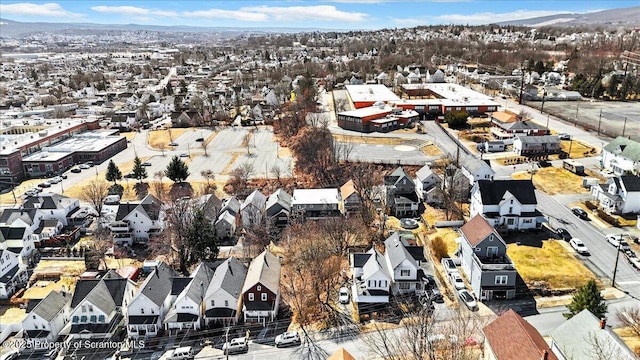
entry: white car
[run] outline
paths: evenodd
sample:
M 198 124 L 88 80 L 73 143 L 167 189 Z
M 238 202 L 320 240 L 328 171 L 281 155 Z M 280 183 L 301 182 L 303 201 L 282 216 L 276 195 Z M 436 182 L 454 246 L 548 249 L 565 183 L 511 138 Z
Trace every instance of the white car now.
M 344 304 L 348 304 L 349 302 L 349 289 L 346 287 L 341 287 L 339 291 L 339 303 Z
M 589 254 L 589 251 L 585 244 L 581 240 L 577 238 L 573 238 L 569 242 L 573 249 L 578 253 L 584 255 Z
M 458 272 L 453 272 L 455 273 L 451 273 L 450 276 L 451 282 L 457 290 L 465 289 L 465 285 L 463 280 L 461 276 Z
M 276 347 L 279 347 L 289 345 L 293 345 L 300 344 L 301 340 L 298 333 L 296 332 L 285 332 L 285 333 L 278 335 L 275 339 L 275 343 Z
M 240 337 L 242 338 L 237 338 L 233 339 L 229 342 L 227 342 L 224 344 L 222 349 L 225 354 L 248 352 L 248 342 L 246 337 Z
M 49 178 L 49 182 L 56 184 L 62 182 L 63 180 L 63 178 L 59 176 L 55 176 L 57 177 L 54 177 L 50 179 Z
M 615 247 L 620 247 L 618 248 L 622 251 L 632 250 L 631 249 L 628 243 L 622 239 L 620 235 L 616 235 L 611 234 L 607 235 L 606 234 L 606 239 L 609 243 Z
M 460 290 L 458 294 L 461 301 L 471 310 L 476 310 L 478 307 L 477 303 L 474 297 L 466 290 Z
M 83 169 L 89 169 L 92 167 L 89 164 L 85 163 L 78 166 L 80 167 L 78 168 Z
M 457 268 L 453 259 L 449 258 L 442 258 L 441 261 L 441 263 L 448 275 L 449 274 L 454 272 L 458 272 Z

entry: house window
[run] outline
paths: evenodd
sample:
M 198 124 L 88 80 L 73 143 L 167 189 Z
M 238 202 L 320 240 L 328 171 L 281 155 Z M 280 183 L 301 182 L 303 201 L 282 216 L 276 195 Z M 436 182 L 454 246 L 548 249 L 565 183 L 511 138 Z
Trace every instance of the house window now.
M 267 301 L 267 293 L 262 293 L 261 296 L 261 300 L 263 301 Z
M 72 319 L 72 323 L 78 323 L 79 317 L 77 316 L 73 316 Z
M 387 281 L 385 280 L 380 280 L 379 283 L 379 287 L 386 287 L 387 285 Z
M 259 285 L 256 287 L 257 291 L 261 291 L 261 286 Z
M 401 270 L 400 273 L 401 276 L 410 276 L 410 270 Z
M 155 314 L 155 313 L 154 309 L 151 309 L 151 314 Z
M 81 316 L 80 321 L 82 323 L 86 323 L 87 321 L 87 316 Z
M 506 275 L 499 275 L 495 277 L 495 284 L 498 285 L 505 285 L 507 284 L 508 276 Z
M 507 225 L 513 225 L 515 221 L 513 218 L 509 218 L 508 220 L 507 218 Z
M 93 306 L 92 305 L 88 305 L 88 308 L 89 312 L 93 312 Z
M 141 314 L 144 314 L 144 310 L 145 309 L 141 308 Z
M 253 293 L 249 293 L 248 296 L 248 300 L 250 301 L 254 301 L 254 295 Z
M 215 301 L 213 300 L 211 300 L 211 306 L 214 307 L 215 305 Z
M 229 304 L 228 300 L 225 300 L 224 305 L 226 307 L 230 306 L 229 305 Z
M 399 284 L 399 289 L 403 290 L 407 290 L 411 288 L 410 283 L 402 282 L 400 283 Z
M 82 313 L 86 312 L 86 307 L 87 306 L 83 305 L 81 307 L 81 312 L 84 312 Z
M 34 319 L 36 319 L 36 316 L 34 315 L 31 317 Z
M 498 252 L 498 247 L 492 246 L 488 247 L 487 248 L 487 257 L 490 257 L 497 256 Z
M 38 324 L 34 325 L 34 327 L 37 331 L 38 328 L 38 325 L 36 325 Z
M 91 323 L 95 323 L 97 319 L 97 317 L 95 315 L 91 315 L 90 317 L 90 321 Z
M 511 214 L 513 213 L 513 207 L 509 207 L 509 209 L 508 213 Z
M 98 319 L 99 321 L 100 322 L 105 322 L 105 316 L 103 315 L 99 315 Z

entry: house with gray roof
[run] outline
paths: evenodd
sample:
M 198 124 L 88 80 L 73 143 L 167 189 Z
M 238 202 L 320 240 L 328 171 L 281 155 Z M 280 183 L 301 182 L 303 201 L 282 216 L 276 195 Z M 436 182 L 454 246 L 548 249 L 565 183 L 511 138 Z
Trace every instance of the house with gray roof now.
M 384 256 L 373 247 L 366 253 L 370 254 L 360 269 L 351 269 L 354 276 L 352 287 L 352 296 L 353 302 L 357 305 L 359 313 L 363 314 L 375 312 L 377 308 L 382 308 L 386 306 L 389 301 L 390 289 L 392 281 L 386 260 Z M 360 260 L 364 260 L 363 256 Z
M 37 340 L 37 343 L 43 343 L 54 342 L 58 337 L 70 318 L 70 311 L 71 295 L 63 291 L 51 291 L 48 295 L 37 304 L 26 316 L 22 322 L 22 329 L 26 335 L 25 338 L 32 340 Z
M 240 215 L 240 209 L 241 205 L 238 199 L 234 197 L 223 199 L 218 216 L 214 224 L 215 233 L 218 238 L 229 239 L 234 237 L 239 223 Z
M 172 285 L 176 274 L 173 269 L 163 262 L 159 262 L 138 290 L 128 307 L 125 322 L 129 338 L 145 338 L 157 336 L 163 328 L 163 323 L 166 313 L 170 310 L 173 299 L 171 295 Z
M 442 180 L 439 175 L 433 172 L 429 164 L 426 164 L 416 172 L 416 178 L 414 179 L 417 196 L 423 201 L 429 203 L 440 203 L 442 200 L 442 192 L 439 186 L 441 184 Z
M 640 143 L 637 142 L 624 137 L 619 136 L 612 141 L 603 148 L 601 154 L 601 164 L 603 169 L 611 171 L 614 175 L 637 174 L 640 168 Z
M 386 203 L 393 215 L 397 217 L 416 216 L 419 208 L 420 200 L 416 192 L 416 187 L 413 180 L 405 171 L 402 167 L 397 167 L 391 174 L 384 176 L 384 184 L 386 188 Z
M 565 360 L 573 359 L 590 360 L 610 359 L 623 360 L 635 360 L 639 358 L 612 329 L 606 325 L 606 320 L 597 318 L 587 309 L 585 309 L 550 332 L 551 342 L 551 349 L 558 359 Z
M 557 136 L 547 135 L 541 136 L 517 136 L 513 142 L 513 150 L 517 155 L 526 156 L 530 156 L 551 155 L 560 153 L 561 149 L 560 145 L 561 141 Z
M 403 244 L 397 232 L 385 240 L 385 255 L 386 267 L 391 278 L 391 291 L 393 295 L 413 293 L 417 290 L 421 290 L 421 285 L 418 273 L 420 269 L 416 261 Z
M 266 196 L 256 189 L 242 202 L 240 209 L 242 224 L 244 228 L 248 228 L 254 226 L 258 226 L 263 224 L 265 215 L 265 206 L 267 198 Z
M 198 330 L 202 328 L 203 320 L 203 309 L 201 305 L 210 281 L 214 273 L 212 269 L 205 263 L 200 263 L 192 273 L 186 286 L 180 291 L 164 319 L 165 328 L 171 333 L 187 330 Z
M 18 219 L 9 226 L 0 226 L 0 249 L 11 251 L 19 255 L 20 264 L 26 265 L 33 261 L 35 244 L 31 228 L 20 219 Z
M 607 183 L 603 184 L 598 184 L 591 187 L 591 192 L 595 199 L 599 201 L 599 205 L 606 211 L 618 214 L 640 213 L 640 177 L 633 175 L 622 175 L 609 178 Z
M 216 268 L 205 294 L 204 302 L 204 315 L 205 323 L 209 326 L 219 323 L 225 326 L 232 324 L 236 324 L 242 311 L 242 290 L 247 274 L 247 268 L 241 261 L 232 256 Z
M 8 249 L 0 249 L 0 299 L 9 299 L 15 292 L 23 287 L 27 284 L 28 275 L 26 266 L 20 266 L 19 254 Z
M 288 226 L 291 209 L 292 197 L 282 189 L 277 189 L 275 192 L 268 196 L 265 205 L 265 215 L 268 220 L 267 224 L 270 226 L 275 226 L 280 228 Z
M 149 237 L 153 235 L 161 232 L 164 226 L 164 212 L 161 206 L 161 202 L 151 194 L 147 194 L 143 199 L 138 202 L 120 202 L 114 221 L 109 225 L 110 229 L 114 235 L 114 243 L 121 244 L 145 243 L 149 241 Z
M 495 176 L 495 172 L 488 163 L 482 160 L 470 155 L 461 155 L 459 161 L 460 168 L 463 175 L 467 178 L 469 183 L 469 187 L 473 185 L 476 181 L 481 180 L 491 180 Z
M 241 293 L 243 306 L 244 318 L 244 322 L 254 322 L 266 324 L 267 321 L 273 321 L 278 313 L 281 295 L 280 288 L 281 262 L 279 258 L 266 250 L 255 258 L 250 263 Z

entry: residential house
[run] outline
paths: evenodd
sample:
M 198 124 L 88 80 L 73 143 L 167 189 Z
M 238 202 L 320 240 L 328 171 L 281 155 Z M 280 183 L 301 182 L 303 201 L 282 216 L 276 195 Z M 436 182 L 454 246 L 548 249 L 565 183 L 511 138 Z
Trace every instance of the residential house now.
M 473 156 L 469 155 L 461 155 L 459 161 L 460 166 L 462 174 L 467 178 L 470 186 L 474 185 L 476 181 L 483 180 L 491 180 L 495 176 L 495 172 L 485 160 L 478 159 Z
M 391 280 L 391 291 L 393 295 L 414 293 L 418 290 L 422 290 L 418 273 L 420 269 L 416 261 L 403 244 L 398 233 L 395 233 L 385 240 L 385 253 L 386 269 L 388 269 Z
M 416 216 L 418 212 L 420 201 L 416 192 L 416 186 L 410 176 L 406 173 L 402 167 L 398 167 L 390 174 L 384 177 L 384 184 L 386 188 L 386 201 L 392 215 L 397 217 Z
M 242 290 L 242 299 L 244 315 L 244 321 L 255 322 L 266 324 L 266 321 L 273 321 L 278 313 L 281 295 L 280 288 L 280 284 L 281 266 L 280 259 L 266 250 L 254 258 L 249 266 Z
M 483 328 L 484 338 L 484 355 L 483 360 L 510 360 L 514 359 L 523 360 L 558 360 L 558 357 L 553 353 L 545 340 L 537 330 L 512 309 L 510 309 L 500 315 L 489 324 Z
M 124 131 L 128 131 L 135 127 L 137 123 L 136 120 L 136 111 L 117 111 L 112 115 L 111 120 L 111 128 L 118 128 Z
M 175 273 L 168 265 L 163 262 L 159 262 L 157 266 L 149 275 L 131 301 L 127 309 L 126 327 L 129 338 L 139 338 L 154 337 L 160 334 L 163 328 L 163 323 L 165 315 L 171 307 L 172 303 L 171 291 Z
M 204 316 L 206 325 L 213 326 L 216 322 L 228 326 L 232 324 L 236 324 L 242 310 L 242 290 L 247 274 L 247 267 L 235 257 L 231 257 L 218 266 L 215 271 L 207 289 L 204 300 Z
M 595 185 L 591 187 L 591 192 L 595 199 L 599 201 L 600 206 L 606 211 L 619 214 L 634 213 L 640 213 L 640 177 L 633 175 L 619 175 L 615 177 L 609 178 L 607 183 Z
M 579 359 L 584 360 L 614 359 L 621 360 L 636 360 L 638 357 L 613 330 L 606 325 L 606 319 L 599 319 L 592 314 L 588 309 L 585 309 L 550 332 L 551 342 L 551 349 L 558 359 L 563 360 Z
M 295 216 L 302 220 L 315 220 L 330 217 L 338 217 L 343 215 L 343 206 L 338 188 L 328 188 L 326 189 L 295 189 L 292 196 L 291 207 L 292 216 Z
M 350 180 L 340 187 L 340 193 L 342 202 L 344 207 L 345 215 L 348 217 L 360 211 L 362 206 L 362 203 L 360 197 L 355 188 L 353 180 Z
M 611 171 L 614 175 L 637 174 L 640 167 L 640 143 L 620 136 L 612 141 L 603 148 L 601 154 L 601 164 L 603 169 Z
M 531 121 L 523 119 L 518 115 L 510 111 L 506 110 L 491 113 L 491 130 L 494 136 L 499 139 L 503 139 L 512 138 L 519 135 L 523 135 L 538 136 L 547 135 L 549 132 L 547 128 Z
M 547 135 L 542 136 L 517 136 L 513 143 L 513 151 L 518 155 L 524 156 L 557 154 L 561 152 L 560 144 L 560 140 L 557 136 Z
M 542 219 L 540 212 L 536 210 L 537 202 L 535 193 L 535 189 L 531 180 L 480 180 L 472 188 L 471 193 L 470 216 L 483 215 L 492 226 L 512 230 L 517 230 L 534 229 L 538 227 L 538 221 Z
M 265 206 L 267 197 L 258 190 L 254 190 L 242 203 L 240 210 L 243 228 L 249 228 L 249 227 L 262 225 L 265 215 Z
M 23 338 L 27 341 L 35 341 L 34 345 L 53 342 L 57 340 L 62 330 L 69 321 L 70 311 L 71 295 L 63 291 L 51 291 L 45 298 L 39 301 L 28 313 L 22 322 L 22 328 L 24 332 Z
M 387 267 L 387 263 L 384 256 L 378 252 L 375 248 L 372 248 L 364 254 L 353 254 L 351 266 L 353 276 L 352 293 L 353 302 L 358 306 L 358 310 L 360 314 L 373 313 L 376 309 L 385 307 L 389 301 L 390 289 L 392 280 Z
M 69 219 L 75 213 L 81 211 L 79 199 L 69 197 L 55 193 L 42 193 L 37 196 L 27 198 L 20 209 L 27 211 L 34 209 L 36 212 L 36 218 L 40 220 L 58 220 L 65 226 L 72 225 Z
M 26 267 L 20 267 L 18 254 L 6 249 L 0 249 L 0 299 L 8 299 L 19 289 L 24 287 L 27 283 L 28 279 L 28 275 Z
M 92 279 L 82 278 L 77 281 L 71 301 L 71 322 L 66 325 L 71 327 L 67 330 L 71 338 L 100 339 L 110 338 L 116 331 L 123 318 L 123 315 L 135 292 L 135 284 L 130 280 L 121 276 L 114 271 L 109 271 L 101 277 Z
M 506 253 L 507 245 L 490 223 L 481 215 L 476 215 L 458 230 L 461 236 L 459 248 L 462 268 L 471 285 L 473 293 L 479 300 L 512 299 L 516 294 L 516 282 L 517 272 L 511 260 Z
M 178 295 L 164 319 L 165 328 L 171 333 L 173 331 L 194 330 L 198 330 L 202 328 L 204 311 L 202 305 L 203 300 L 210 281 L 214 273 L 212 269 L 205 263 L 200 263 L 192 273 L 188 283 Z
M 0 249 L 4 249 L 15 253 L 19 255 L 18 257 L 20 264 L 28 265 L 33 263 L 35 244 L 30 227 L 19 219 L 11 224 L 11 226 L 0 226 Z
M 223 199 L 219 215 L 214 225 L 217 238 L 223 238 L 228 239 L 234 237 L 237 229 L 240 213 L 240 202 L 234 197 Z
M 207 220 L 212 223 L 215 223 L 222 207 L 222 201 L 214 194 L 206 194 L 201 196 L 198 202 L 198 206 L 204 211 L 204 215 Z
M 164 225 L 164 212 L 161 207 L 161 202 L 151 194 L 147 194 L 143 199 L 138 202 L 120 202 L 114 221 L 109 226 L 114 236 L 114 243 L 131 245 L 134 243 L 144 243 L 148 242 L 150 237 L 161 232 Z
M 423 201 L 430 203 L 440 203 L 442 200 L 442 192 L 439 186 L 443 180 L 438 175 L 431 170 L 430 164 L 426 164 L 416 172 L 415 185 L 417 196 Z
M 267 198 L 265 206 L 265 212 L 268 222 L 266 223 L 270 226 L 275 226 L 281 228 L 286 227 L 289 222 L 289 218 L 291 210 L 292 196 L 282 189 L 278 189 Z

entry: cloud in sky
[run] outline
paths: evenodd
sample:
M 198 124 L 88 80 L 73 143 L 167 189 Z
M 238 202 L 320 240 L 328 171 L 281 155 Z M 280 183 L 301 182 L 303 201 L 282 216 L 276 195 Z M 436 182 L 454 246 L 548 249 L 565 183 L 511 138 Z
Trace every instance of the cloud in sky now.
M 69 12 L 57 3 L 46 3 L 42 4 L 26 3 L 15 3 L 13 4 L 0 4 L 0 14 L 4 15 L 35 16 L 62 17 L 82 17 L 84 14 Z
M 464 15 L 462 14 L 450 14 L 432 17 L 430 23 L 437 23 L 444 24 L 448 23 L 476 25 L 494 23 L 507 21 L 527 19 L 532 18 L 567 13 L 567 11 L 541 11 L 517 10 L 512 12 L 502 13 L 487 12 Z
M 211 8 L 213 9 L 182 12 L 180 16 L 189 17 L 193 17 L 215 19 L 229 19 L 243 21 L 250 21 L 254 22 L 259 21 L 265 21 L 269 20 L 268 16 L 265 14 L 247 11 L 242 9 L 238 10 L 227 10 L 219 9 Z
M 334 6 L 328 5 L 320 5 L 316 6 L 302 6 L 280 7 L 264 6 L 244 7 L 240 10 L 255 12 L 265 14 L 275 21 L 300 21 L 315 20 L 330 21 L 353 22 L 361 22 L 367 20 L 369 14 L 354 12 L 347 12 L 339 10 Z
M 91 7 L 91 10 L 102 13 L 119 14 L 119 15 L 144 17 L 148 15 L 152 15 L 168 17 L 174 17 L 178 16 L 178 12 L 164 10 L 154 9 L 149 9 L 140 7 L 130 6 L 106 6 L 103 5 L 99 6 L 95 6 Z

